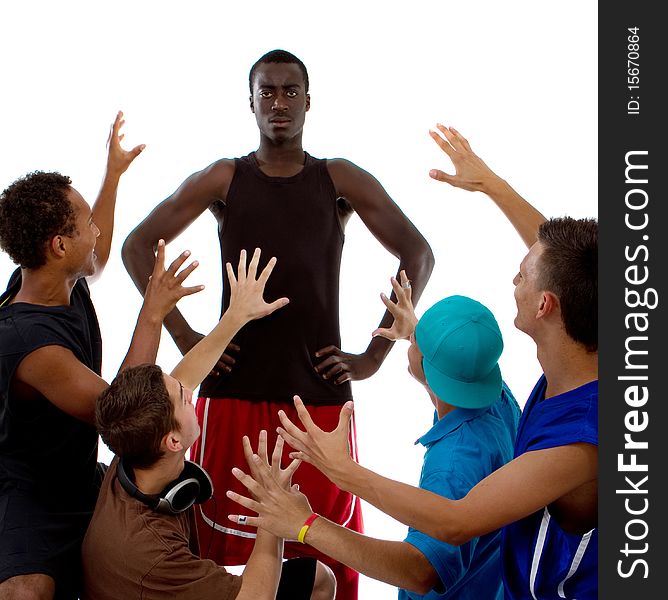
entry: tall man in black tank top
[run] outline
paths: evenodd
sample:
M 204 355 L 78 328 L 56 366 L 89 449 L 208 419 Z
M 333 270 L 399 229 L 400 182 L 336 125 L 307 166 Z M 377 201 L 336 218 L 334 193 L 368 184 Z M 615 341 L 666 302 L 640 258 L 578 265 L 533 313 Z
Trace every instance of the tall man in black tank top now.
M 221 357 L 211 376 L 201 385 L 198 411 L 203 433 L 192 454 L 213 475 L 217 505 L 204 505 L 200 515 L 201 548 L 210 547 L 209 557 L 224 565 L 243 564 L 252 548 L 253 529 L 240 526 L 234 529 L 220 524 L 229 512 L 224 492 L 229 489 L 242 491 L 229 469 L 242 461 L 241 436 L 255 436 L 261 428 L 275 433 L 279 408 L 293 414 L 292 396 L 298 392 L 315 412 L 314 418 L 321 427 L 336 426 L 339 406 L 351 398 L 350 381 L 368 378 L 378 370 L 393 343 L 380 337 L 372 338 L 365 352 L 356 355 L 341 351 L 338 315 L 338 285 L 344 226 L 355 211 L 373 234 L 400 262 L 399 270 L 404 269 L 412 280 L 413 298 L 417 301 L 433 268 L 433 256 L 427 242 L 373 176 L 345 159 L 320 160 L 312 157 L 302 148 L 302 132 L 310 101 L 307 69 L 297 57 L 279 49 L 262 56 L 250 71 L 250 105 L 260 132 L 259 150 L 239 159 L 221 159 L 187 178 L 175 193 L 158 205 L 127 239 L 123 249 L 124 262 L 136 285 L 143 293 L 154 245 L 160 237 L 169 242 L 208 208 L 217 219 L 223 262 L 237 260 L 241 249 L 262 248 L 263 256 L 275 256 L 280 260 L 267 289 L 267 297 L 289 297 L 290 303 L 287 308 L 248 326 Z M 355 530 L 362 530 L 361 512 L 355 498 L 337 489 L 309 465 L 302 465 L 293 479 L 309 496 L 316 511 Z M 314 555 L 331 565 L 337 577 L 339 598 L 357 598 L 357 574 L 299 544 L 286 544 L 285 556 Z M 181 352 L 186 353 L 201 337 L 175 309 L 164 322 Z M 223 311 L 229 302 L 228 286 L 223 272 Z M 389 327 L 394 319 L 386 312 L 378 326 Z

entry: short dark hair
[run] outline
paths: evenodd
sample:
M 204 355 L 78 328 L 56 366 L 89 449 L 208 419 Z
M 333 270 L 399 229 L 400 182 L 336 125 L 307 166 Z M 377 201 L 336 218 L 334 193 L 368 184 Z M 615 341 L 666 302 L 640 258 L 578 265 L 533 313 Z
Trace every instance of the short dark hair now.
M 552 292 L 559 298 L 562 316 L 566 332 L 573 340 L 583 344 L 590 353 L 598 350 L 598 224 L 596 219 L 575 219 L 568 217 L 550 219 L 540 225 L 537 238 L 544 248 L 541 256 L 539 282 L 542 288 Z
M 169 396 L 160 366 L 151 364 L 144 364 L 123 370 L 114 379 L 109 387 L 99 396 L 96 406 L 96 426 L 105 444 L 118 456 L 137 468 L 148 468 L 155 464 L 162 456 L 161 441 L 166 434 L 179 428 L 175 415 L 173 403 Z
M 298 65 L 302 73 L 305 86 L 305 93 L 308 93 L 309 89 L 309 80 L 307 70 L 303 62 L 293 54 L 284 50 L 276 49 L 268 52 L 258 59 L 251 68 L 249 75 L 249 85 L 251 96 L 253 93 L 253 84 L 256 70 L 261 64 L 270 63 L 288 63 Z
M 68 197 L 71 184 L 70 178 L 57 172 L 34 171 L 16 180 L 0 194 L 0 247 L 9 255 L 13 262 L 26 269 L 34 269 L 46 264 L 46 246 L 53 237 L 58 234 L 70 236 L 77 232 L 74 209 Z

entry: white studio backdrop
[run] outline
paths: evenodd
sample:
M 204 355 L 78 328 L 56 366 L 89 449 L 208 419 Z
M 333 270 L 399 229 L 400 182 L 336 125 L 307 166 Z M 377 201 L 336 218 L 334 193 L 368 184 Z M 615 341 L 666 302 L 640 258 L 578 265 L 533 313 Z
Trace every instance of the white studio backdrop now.
M 243 155 L 257 147 L 259 135 L 248 105 L 248 72 L 254 61 L 267 51 L 279 47 L 297 54 L 309 69 L 311 102 L 304 133 L 304 147 L 315 157 L 346 157 L 373 174 L 429 241 L 437 263 L 417 310 L 418 315 L 440 298 L 456 293 L 472 296 L 492 308 L 506 340 L 500 367 L 522 406 L 540 372 L 531 340 L 512 326 L 515 313 L 512 281 L 525 250 L 514 230 L 484 195 L 457 190 L 427 177 L 430 167 L 451 171 L 451 163 L 427 135 L 437 122 L 454 126 L 468 138 L 475 152 L 547 216 L 597 216 L 597 3 L 569 0 L 557 4 L 519 1 L 336 2 L 171 2 L 116 2 L 23 2 L 0 4 L 0 53 L 2 62 L 0 187 L 35 169 L 61 171 L 92 204 L 102 178 L 107 130 L 119 108 L 126 114 L 124 146 L 148 145 L 121 181 L 112 256 L 102 279 L 92 286 L 104 342 L 103 376 L 110 382 L 125 354 L 141 300 L 120 260 L 120 246 L 130 230 L 189 175 L 219 158 Z M 426 394 L 406 373 L 406 342 L 398 342 L 375 377 L 353 384 L 361 463 L 407 484 L 418 483 L 423 450 L 413 442 L 430 427 L 433 413 Z M 378 293 L 390 291 L 389 278 L 399 266 L 355 216 L 348 225 L 341 275 L 341 318 L 343 350 L 363 352 L 384 310 Z M 206 284 L 206 290 L 179 303 L 193 326 L 205 333 L 213 327 L 220 311 L 221 269 L 214 217 L 207 213 L 168 247 L 168 260 L 187 247 L 201 264 L 189 282 Z M 401 540 L 407 529 L 365 503 L 365 526 L 369 536 Z M 395 598 L 396 588 L 361 577 L 360 598 Z M 180 356 L 166 331 L 157 357 L 159 365 L 171 370 Z M 6 281 L 14 266 L 5 254 L 0 254 L 0 280 Z M 101 445 L 100 459 L 108 462 L 112 455 Z

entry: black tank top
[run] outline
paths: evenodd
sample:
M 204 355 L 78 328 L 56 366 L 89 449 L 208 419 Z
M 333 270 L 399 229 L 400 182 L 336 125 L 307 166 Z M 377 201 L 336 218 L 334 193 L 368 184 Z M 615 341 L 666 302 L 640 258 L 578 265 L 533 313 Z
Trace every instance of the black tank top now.
M 336 385 L 317 374 L 313 368 L 321 359 L 314 358 L 317 350 L 331 344 L 340 347 L 339 316 L 339 273 L 344 236 L 338 213 L 336 192 L 324 160 L 316 159 L 305 153 L 305 167 L 292 177 L 272 177 L 261 172 L 254 153 L 235 160 L 235 170 L 223 212 L 223 224 L 219 231 L 223 269 L 223 311 L 229 305 L 229 286 L 224 264 L 230 261 L 236 270 L 240 251 L 246 249 L 250 258 L 256 246 L 262 249 L 261 269 L 273 255 L 279 259 L 266 287 L 265 300 L 269 302 L 286 295 L 290 303 L 267 317 L 248 323 L 233 340 L 241 349 L 231 373 L 208 378 L 202 383 L 200 395 L 207 397 L 291 401 L 294 394 L 299 394 L 305 402 L 313 404 L 340 404 L 352 398 L 350 384 Z

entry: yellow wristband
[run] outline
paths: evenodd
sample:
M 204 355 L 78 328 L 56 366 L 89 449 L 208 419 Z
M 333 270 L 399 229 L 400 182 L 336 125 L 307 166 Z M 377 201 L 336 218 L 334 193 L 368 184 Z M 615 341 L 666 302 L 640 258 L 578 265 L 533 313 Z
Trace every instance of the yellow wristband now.
M 308 518 L 303 525 L 300 530 L 297 538 L 299 542 L 304 544 L 305 537 L 307 532 L 311 526 L 314 521 L 320 516 L 316 513 L 312 513 Z

